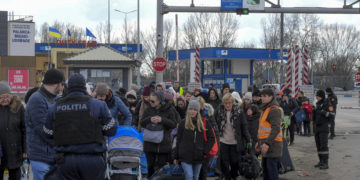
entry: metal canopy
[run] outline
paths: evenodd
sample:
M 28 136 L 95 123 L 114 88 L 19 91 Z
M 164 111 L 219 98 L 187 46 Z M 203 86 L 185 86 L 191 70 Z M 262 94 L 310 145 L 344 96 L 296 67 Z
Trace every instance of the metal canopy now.
M 213 48 L 200 48 L 200 58 L 203 60 L 226 59 L 230 59 L 239 60 L 243 59 L 262 60 L 280 60 L 280 50 L 278 49 L 273 49 L 269 50 L 269 49 L 246 48 L 223 48 L 215 47 Z M 195 53 L 195 49 L 187 49 L 183 50 L 179 50 L 179 60 L 190 60 L 190 55 L 191 53 Z M 174 51 L 169 51 L 168 56 L 169 54 L 169 58 L 168 60 L 172 61 L 176 60 L 176 51 L 172 50 Z M 288 57 L 284 57 L 285 60 Z

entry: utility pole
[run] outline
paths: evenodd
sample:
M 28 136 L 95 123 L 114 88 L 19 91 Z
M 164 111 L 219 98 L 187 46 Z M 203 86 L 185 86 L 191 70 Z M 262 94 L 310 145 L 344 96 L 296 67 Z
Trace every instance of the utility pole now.
M 115 9 L 114 10 L 116 11 L 124 14 L 125 16 L 125 21 L 124 19 L 125 23 L 125 32 L 126 46 L 126 55 L 128 51 L 128 39 L 127 24 L 127 14 L 131 13 L 136 11 L 137 10 L 128 11 L 126 12 Z
M 140 5 L 139 0 L 137 2 L 137 37 L 138 35 L 137 40 L 137 56 L 136 60 L 140 62 L 140 67 L 137 67 L 137 86 L 140 87 L 141 83 L 141 78 L 140 69 L 141 65 L 140 54 Z
M 163 0 L 158 0 L 157 3 L 157 21 L 156 38 L 156 43 L 157 41 L 156 48 L 156 57 L 163 57 L 163 13 Z M 156 83 L 159 83 L 163 82 L 163 72 L 156 72 Z
M 110 47 L 110 0 L 108 0 L 108 44 Z
M 280 52 L 281 68 L 281 72 L 280 83 L 284 83 L 285 82 L 284 69 L 285 63 L 283 63 L 283 59 L 284 53 L 283 54 L 284 38 L 284 13 L 281 13 L 280 18 Z

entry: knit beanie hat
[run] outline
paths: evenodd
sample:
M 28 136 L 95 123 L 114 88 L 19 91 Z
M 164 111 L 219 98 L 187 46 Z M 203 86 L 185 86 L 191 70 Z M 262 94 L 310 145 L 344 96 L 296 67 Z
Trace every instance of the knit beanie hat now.
M 162 105 L 165 101 L 164 91 L 163 93 L 163 91 L 155 91 L 154 93 L 157 97 L 161 104 L 162 102 Z
M 136 100 L 137 99 L 136 92 L 134 90 L 130 90 L 130 91 L 126 93 L 125 97 L 127 98 L 131 98 Z
M 326 88 L 325 92 L 326 91 L 328 93 L 332 93 L 332 90 L 330 87 Z
M 142 92 L 142 95 L 145 96 L 150 96 L 151 92 L 151 88 L 148 86 L 144 87 L 144 88 Z
M 200 103 L 198 98 L 193 98 L 195 97 L 191 98 L 191 99 L 188 105 L 188 109 L 193 109 L 199 111 L 200 111 Z
M 244 99 L 247 99 L 252 100 L 252 93 L 250 92 L 246 92 L 248 93 L 245 93 Z
M 69 90 L 75 88 L 84 88 L 85 90 L 86 86 L 85 78 L 83 77 L 84 76 L 78 73 L 76 73 L 71 75 L 68 81 L 68 86 Z
M 325 92 L 323 90 L 319 90 L 316 92 L 316 96 L 321 97 L 323 99 L 325 99 Z
M 103 96 L 108 94 L 108 89 L 109 91 L 108 85 L 105 83 L 98 83 L 96 86 L 95 92 L 97 96 Z
M 169 101 L 174 99 L 174 97 L 173 93 L 170 89 L 166 89 L 164 92 L 165 100 L 169 100 Z
M 57 69 L 51 69 L 47 71 L 46 72 L 44 76 L 43 83 L 44 84 L 49 84 L 47 85 L 57 84 L 63 82 L 65 80 L 63 72 Z
M 0 84 L 0 95 L 5 94 L 10 94 L 11 92 L 11 90 L 8 83 L 5 81 L 1 81 Z

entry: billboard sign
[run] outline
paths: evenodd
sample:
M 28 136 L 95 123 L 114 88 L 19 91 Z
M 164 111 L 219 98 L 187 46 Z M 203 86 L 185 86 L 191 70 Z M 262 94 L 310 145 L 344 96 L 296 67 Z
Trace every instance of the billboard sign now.
M 8 55 L 11 56 L 35 56 L 35 23 L 31 22 L 9 22 L 8 25 Z
M 243 8 L 247 8 L 251 11 L 252 10 L 264 10 L 265 4 L 264 0 L 243 0 Z
M 29 70 L 27 69 L 9 69 L 8 72 L 8 82 L 12 93 L 25 93 L 28 91 L 29 87 Z

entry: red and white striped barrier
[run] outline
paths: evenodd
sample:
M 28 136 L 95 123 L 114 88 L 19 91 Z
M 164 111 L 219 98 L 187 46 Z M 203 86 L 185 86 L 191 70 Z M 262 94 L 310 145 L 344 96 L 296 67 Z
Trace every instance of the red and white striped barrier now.
M 309 57 L 308 59 L 309 55 L 308 47 L 306 44 L 304 48 L 303 46 L 303 83 L 306 85 L 310 84 L 309 83 Z
M 344 106 L 342 106 L 341 109 L 360 109 L 360 107 Z
M 195 58 L 195 81 L 196 83 L 200 83 L 200 51 L 199 47 L 196 47 Z
M 300 49 L 298 45 L 296 45 L 295 48 L 295 60 L 294 67 L 295 71 L 294 72 L 295 80 L 294 91 L 293 91 L 295 95 L 297 94 L 299 90 L 299 86 L 302 84 L 301 81 L 301 74 L 302 76 L 301 71 L 302 73 L 301 68 L 301 54 Z
M 285 82 L 286 83 L 282 84 L 281 91 L 284 91 L 286 89 L 291 89 L 292 85 L 292 63 L 293 59 L 292 50 L 291 48 L 289 49 L 288 50 L 288 59 L 286 65 L 285 78 Z

